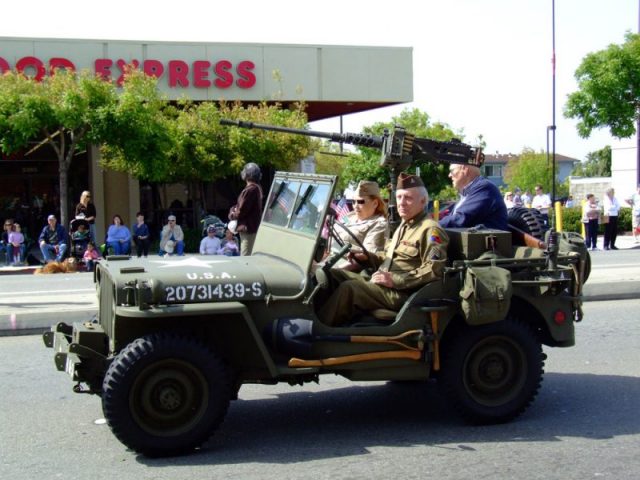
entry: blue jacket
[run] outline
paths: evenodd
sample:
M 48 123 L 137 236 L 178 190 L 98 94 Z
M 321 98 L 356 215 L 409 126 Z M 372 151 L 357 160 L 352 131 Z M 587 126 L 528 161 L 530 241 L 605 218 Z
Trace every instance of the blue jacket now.
M 50 229 L 49 225 L 45 225 L 41 232 L 39 236 L 39 242 L 43 241 L 48 244 L 57 245 L 64 243 L 65 245 L 67 242 L 67 236 L 65 228 L 61 224 L 56 224 L 55 233 L 57 238 L 55 242 L 51 242 L 50 239 L 52 232 Z
M 106 242 L 118 242 L 120 241 L 125 242 L 130 242 L 131 236 L 129 229 L 123 225 L 119 225 L 111 224 L 108 229 Z
M 456 204 L 451 214 L 440 220 L 440 225 L 445 228 L 468 228 L 483 225 L 487 228 L 503 230 L 508 230 L 507 209 L 498 187 L 480 175 L 463 189 L 460 200 Z
M 132 233 L 134 238 L 137 237 L 144 236 L 148 237 L 150 234 L 148 226 L 145 222 L 139 226 L 136 222 L 132 227 Z

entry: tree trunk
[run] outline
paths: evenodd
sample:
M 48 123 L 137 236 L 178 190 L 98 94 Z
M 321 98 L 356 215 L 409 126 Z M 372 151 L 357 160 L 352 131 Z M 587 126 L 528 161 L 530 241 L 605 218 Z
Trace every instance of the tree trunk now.
M 68 226 L 68 168 L 64 168 L 66 167 L 64 159 L 59 162 L 59 173 L 60 207 L 60 224 L 66 228 L 67 230 Z

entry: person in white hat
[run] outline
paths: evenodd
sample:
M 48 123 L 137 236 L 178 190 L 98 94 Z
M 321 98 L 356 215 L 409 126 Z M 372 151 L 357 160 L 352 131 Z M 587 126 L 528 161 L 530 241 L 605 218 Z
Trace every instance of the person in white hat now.
M 201 239 L 199 250 L 200 255 L 217 255 L 221 245 L 220 239 L 216 235 L 216 228 L 214 225 L 210 225 L 207 229 L 207 236 Z
M 162 256 L 171 255 L 175 253 L 181 257 L 184 253 L 184 234 L 180 226 L 176 224 L 176 217 L 173 215 L 169 215 L 167 224 L 162 229 L 160 240 L 160 250 L 159 254 Z

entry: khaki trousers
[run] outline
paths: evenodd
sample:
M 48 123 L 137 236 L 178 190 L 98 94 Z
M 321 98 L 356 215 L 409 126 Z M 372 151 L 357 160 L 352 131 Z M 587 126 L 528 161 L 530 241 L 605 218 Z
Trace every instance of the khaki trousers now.
M 393 310 L 399 310 L 408 298 L 409 294 L 372 283 L 365 279 L 359 274 L 338 269 L 331 269 L 331 279 L 339 284 L 318 312 L 320 320 L 325 324 L 331 326 L 339 326 L 351 322 L 355 314 L 370 311 L 381 308 Z
M 255 240 L 257 234 L 240 233 L 240 250 L 242 256 L 250 256 L 252 252 Z

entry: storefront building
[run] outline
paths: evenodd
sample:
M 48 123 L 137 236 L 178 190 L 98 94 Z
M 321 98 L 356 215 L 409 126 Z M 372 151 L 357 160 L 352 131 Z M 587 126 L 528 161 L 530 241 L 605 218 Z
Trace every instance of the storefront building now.
M 0 74 L 9 70 L 19 70 L 30 76 L 42 77 L 57 67 L 78 71 L 87 70 L 119 82 L 127 65 L 134 65 L 158 77 L 158 87 L 169 100 L 187 97 L 195 101 L 239 100 L 243 102 L 278 101 L 285 105 L 300 100 L 306 101 L 309 120 L 313 121 L 413 101 L 412 49 L 407 47 L 382 47 L 348 46 L 161 42 L 16 38 L 0 37 Z M 35 235 L 45 223 L 46 215 L 59 208 L 57 160 L 51 148 L 34 146 L 18 154 L 0 157 L 0 215 L 16 217 Z M 121 214 L 127 224 L 131 224 L 136 211 L 147 208 L 158 199 L 148 198 L 138 181 L 116 172 L 106 171 L 99 167 L 99 149 L 94 147 L 77 155 L 70 169 L 69 190 L 70 208 L 74 207 L 82 191 L 91 189 L 98 214 L 97 233 L 100 239 L 115 212 Z M 181 202 L 186 199 L 185 186 L 177 186 L 160 202 L 171 202 L 174 195 Z

